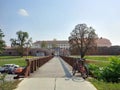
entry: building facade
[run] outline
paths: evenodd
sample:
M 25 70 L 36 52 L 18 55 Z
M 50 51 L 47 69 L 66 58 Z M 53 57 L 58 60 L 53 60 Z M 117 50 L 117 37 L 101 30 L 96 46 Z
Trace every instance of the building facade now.
M 37 41 L 33 43 L 32 48 L 43 48 L 42 45 L 43 43 L 47 44 L 45 45 L 45 49 L 46 48 L 49 49 L 56 47 L 63 49 L 69 49 L 70 45 L 69 46 L 68 40 L 59 40 L 53 41 L 55 40 L 51 41 L 53 40 L 49 41 L 51 40 L 47 41 Z M 97 47 L 111 47 L 112 45 L 112 44 L 109 39 L 103 38 L 101 38 L 103 37 L 99 38 L 97 40 L 96 39 Z
M 24 56 L 45 56 L 52 55 L 52 51 L 51 53 L 50 51 L 46 49 L 36 48 L 30 48 L 28 49 L 24 48 Z M 19 56 L 19 55 L 18 51 L 14 48 L 10 47 L 8 47 L 10 48 L 6 47 L 2 54 L 2 55 L 9 56 Z
M 68 55 L 71 53 L 69 51 L 70 45 L 68 41 L 69 40 L 50 40 L 52 41 L 48 40 L 50 41 L 37 41 L 33 43 L 32 48 L 45 48 L 51 50 L 53 52 L 54 52 L 55 55 Z M 96 40 L 97 46 L 98 47 L 111 47 L 112 44 L 111 44 L 110 40 L 109 40 L 105 38 L 99 38 Z
M 47 49 L 50 49 L 56 47 L 64 49 L 62 48 L 67 49 L 69 49 L 69 44 L 67 40 L 55 41 L 51 41 L 53 40 L 49 41 L 35 41 L 37 42 L 33 43 L 32 48 L 43 48 L 42 45 L 43 43 L 47 44 L 45 45 Z
M 28 55 L 39 56 L 52 55 L 50 54 L 59 55 L 70 55 L 70 51 L 69 50 L 70 46 L 67 40 L 50 40 L 52 41 L 48 40 L 50 41 L 37 41 L 33 43 L 31 49 L 29 49 L 28 54 Z M 98 38 L 96 42 L 98 47 L 111 47 L 112 45 L 110 41 L 111 40 L 109 40 L 105 38 Z M 10 47 L 6 47 L 3 53 L 3 55 L 16 55 L 16 56 L 20 54 L 16 51 L 16 49 Z M 99 52 L 101 50 L 100 48 Z M 23 54 L 26 55 L 26 54 L 27 53 Z
M 52 41 L 35 41 L 37 42 L 33 43 L 32 48 L 44 48 L 48 49 L 56 55 L 64 55 L 62 54 L 67 55 L 69 54 L 69 46 L 70 48 L 68 41 L 66 40 L 52 40 L 54 41 L 50 40 Z

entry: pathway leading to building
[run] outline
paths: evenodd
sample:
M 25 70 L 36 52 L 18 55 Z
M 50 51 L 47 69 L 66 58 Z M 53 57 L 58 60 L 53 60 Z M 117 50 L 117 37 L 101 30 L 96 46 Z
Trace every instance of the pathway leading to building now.
M 58 57 L 54 57 L 54 58 L 44 65 L 38 69 L 35 73 L 31 74 L 30 78 L 31 76 L 32 78 L 45 77 L 54 78 L 61 77 L 66 77 L 66 76 L 68 77 L 72 77 L 71 73 L 70 73 L 72 69 L 72 67 L 65 62 L 60 58 Z
M 59 57 L 55 57 L 52 59 L 37 70 L 37 71 L 30 75 L 30 77 L 23 79 L 21 83 L 19 84 L 17 89 L 14 90 L 97 90 L 91 83 L 85 80 L 80 77 L 75 77 L 74 75 L 74 78 L 71 74 L 72 67 L 65 62 L 60 58 Z

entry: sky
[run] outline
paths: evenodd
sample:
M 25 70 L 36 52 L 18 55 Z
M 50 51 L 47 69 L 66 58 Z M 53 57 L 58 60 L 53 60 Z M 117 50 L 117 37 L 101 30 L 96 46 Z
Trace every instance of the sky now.
M 92 26 L 99 37 L 107 38 L 111 41 L 112 45 L 120 45 L 120 39 L 119 41 L 120 35 L 120 0 L 0 0 L 0 27 L 5 35 L 4 40 L 5 40 L 7 45 L 10 46 L 10 38 L 16 38 L 16 32 L 21 30 L 29 33 L 29 37 L 32 37 L 33 42 L 41 40 L 51 40 L 55 39 L 60 40 L 67 40 L 75 26 L 75 25 L 85 23 L 88 27 Z

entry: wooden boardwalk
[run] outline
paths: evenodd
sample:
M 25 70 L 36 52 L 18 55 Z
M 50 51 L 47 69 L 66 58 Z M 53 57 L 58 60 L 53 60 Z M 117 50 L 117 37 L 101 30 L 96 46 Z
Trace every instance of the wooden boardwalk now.
M 72 67 L 65 62 L 59 57 L 54 57 L 54 58 L 42 66 L 36 71 L 32 74 L 29 76 L 33 78 L 44 77 L 50 77 L 54 78 L 59 77 L 72 77 L 71 73 L 72 69 Z

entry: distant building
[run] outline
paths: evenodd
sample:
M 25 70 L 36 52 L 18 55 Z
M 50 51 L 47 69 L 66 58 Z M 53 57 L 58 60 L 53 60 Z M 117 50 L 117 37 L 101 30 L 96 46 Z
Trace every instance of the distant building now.
M 56 55 L 69 55 L 70 53 L 69 52 L 69 48 L 70 46 L 67 40 L 51 40 L 47 41 L 38 41 L 34 42 L 31 48 L 28 53 L 28 55 L 39 56 L 49 55 L 53 53 Z M 110 40 L 109 40 L 105 38 L 98 38 L 96 42 L 98 47 L 111 47 L 112 44 L 111 44 Z M 3 55 L 19 55 L 17 51 L 13 48 L 9 47 L 6 47 L 3 53 Z
M 112 43 L 110 42 L 111 41 L 105 38 L 101 38 L 103 37 L 99 38 L 98 38 L 96 42 L 97 43 L 97 47 L 111 47 L 112 45 Z
M 17 51 L 15 51 L 17 50 L 9 46 L 7 46 L 3 52 L 2 55 L 6 55 L 7 56 L 11 55 L 14 56 L 18 56 L 19 55 Z
M 37 42 L 33 43 L 32 48 L 43 48 L 42 45 L 43 43 L 47 44 L 45 45 L 46 47 L 45 48 L 50 50 L 56 55 L 64 55 L 62 54 L 67 55 L 69 54 L 69 46 L 70 48 L 68 41 L 66 40 L 52 40 L 50 41 L 35 41 Z
M 53 41 L 55 40 L 51 41 L 53 40 L 49 41 L 37 41 L 33 43 L 32 48 L 42 48 L 42 43 L 45 42 L 46 44 L 46 48 L 49 49 L 54 48 L 52 47 L 57 47 L 63 49 L 69 49 L 70 46 L 67 40 L 59 40 Z M 105 38 L 98 38 L 96 41 L 98 47 L 109 47 L 113 44 L 111 44 L 110 40 L 109 40 Z
M 56 47 L 64 49 L 62 48 L 66 49 L 69 49 L 69 44 L 67 40 L 63 40 L 59 41 L 61 40 L 57 41 L 58 40 L 54 41 L 55 40 L 51 41 L 53 40 L 49 41 L 35 41 L 37 42 L 33 43 L 32 48 L 42 48 L 42 43 L 45 42 L 46 44 L 46 48 L 49 49 Z
M 69 48 L 70 46 L 67 40 L 53 40 L 49 41 L 51 40 L 47 41 L 37 41 L 33 43 L 32 48 L 44 48 L 42 46 L 43 42 L 47 45 L 45 45 L 46 47 L 46 49 L 48 49 L 54 52 L 54 54 L 58 55 L 65 54 L 63 55 L 67 54 L 68 56 L 69 52 Z M 110 40 L 109 40 L 105 38 L 99 38 L 96 40 L 97 46 L 98 47 L 111 47 L 112 44 L 111 44 Z
M 33 56 L 43 56 L 52 55 L 52 51 L 51 53 L 50 51 L 46 49 L 36 48 L 32 48 L 27 51 L 27 49 L 25 47 L 24 56 L 30 56 L 28 55 Z M 11 56 L 19 56 L 19 54 L 15 48 L 10 47 L 6 47 L 2 54 L 2 55 Z

